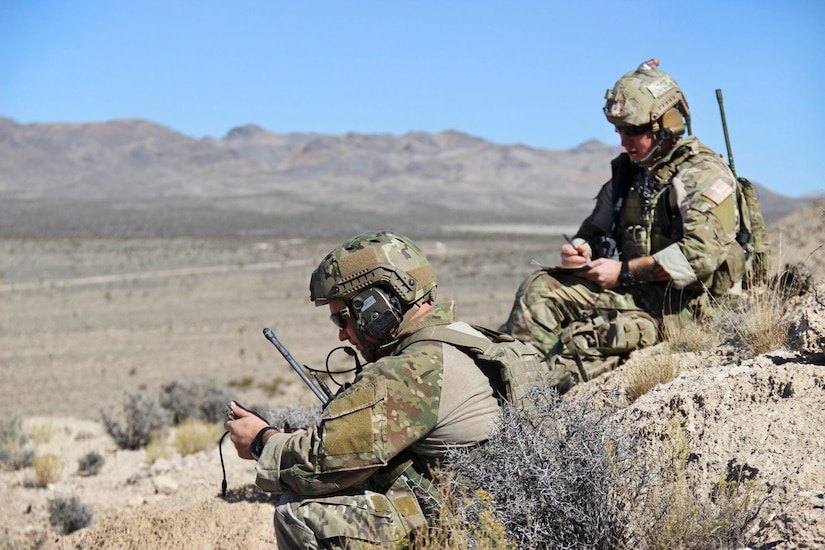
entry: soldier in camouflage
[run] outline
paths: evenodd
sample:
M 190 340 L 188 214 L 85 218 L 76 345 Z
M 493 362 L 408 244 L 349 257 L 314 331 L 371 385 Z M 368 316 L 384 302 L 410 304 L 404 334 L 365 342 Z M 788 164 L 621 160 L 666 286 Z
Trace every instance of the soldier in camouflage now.
M 501 330 L 537 347 L 554 367 L 553 377 L 561 391 L 617 365 L 606 354 L 594 353 L 589 364 L 582 360 L 581 346 L 574 352 L 575 364 L 560 359 L 574 338 L 564 331 L 584 318 L 623 319 L 623 325 L 617 329 L 605 323 L 601 338 L 624 340 L 618 351 L 623 353 L 656 342 L 661 331 L 687 324 L 703 312 L 708 300 L 739 294 L 746 257 L 736 238 L 738 223 L 735 177 L 721 158 L 690 134 L 690 116 L 686 99 L 674 79 L 659 69 L 655 58 L 624 75 L 606 94 L 605 116 L 614 125 L 626 152 L 612 161 L 612 179 L 602 187 L 591 215 L 581 225 L 573 240 L 561 247 L 561 266 L 535 272 L 520 286 L 509 318 Z M 598 329 L 589 342 L 596 347 L 600 338 Z
M 240 457 L 257 459 L 257 483 L 263 490 L 283 493 L 274 515 L 278 548 L 406 548 L 437 513 L 437 489 L 432 482 L 433 469 L 448 446 L 473 446 L 485 441 L 501 409 L 490 381 L 470 356 L 450 345 L 429 339 L 403 344 L 423 329 L 449 325 L 473 333 L 471 326 L 456 321 L 452 303 L 435 304 L 436 276 L 430 264 L 415 243 L 396 233 L 380 232 L 361 235 L 330 251 L 311 276 L 310 295 L 316 306 L 327 305 L 342 341 L 348 340 L 368 360 L 350 385 L 345 385 L 324 408 L 319 426 L 286 434 L 233 402 L 232 408 L 238 419 L 225 422 Z

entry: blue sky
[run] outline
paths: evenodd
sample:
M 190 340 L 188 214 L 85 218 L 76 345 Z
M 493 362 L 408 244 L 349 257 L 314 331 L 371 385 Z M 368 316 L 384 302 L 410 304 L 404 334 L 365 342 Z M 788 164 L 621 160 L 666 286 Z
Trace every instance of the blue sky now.
M 809 0 L 779 2 L 707 0 L 689 2 L 545 1 L 263 1 L 96 1 L 0 0 L 0 114 L 20 122 L 100 122 L 121 118 L 145 118 L 193 137 L 223 137 L 231 128 L 252 122 L 278 134 L 295 131 L 340 134 L 350 132 L 402 134 L 414 130 L 435 132 L 453 128 L 501 144 L 522 143 L 536 148 L 567 149 L 593 138 L 611 144 L 619 141 L 602 114 L 604 92 L 623 74 L 654 56 L 684 89 L 692 111 L 694 133 L 720 153 L 726 152 L 715 89 L 722 88 L 737 172 L 783 194 L 796 197 L 825 190 L 822 172 L 825 74 L 825 2 Z

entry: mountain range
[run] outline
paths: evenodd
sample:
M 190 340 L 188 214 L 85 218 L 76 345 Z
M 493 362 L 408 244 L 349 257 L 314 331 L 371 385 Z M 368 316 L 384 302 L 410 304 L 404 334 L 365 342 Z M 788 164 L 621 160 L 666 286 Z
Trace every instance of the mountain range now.
M 450 227 L 495 225 L 574 227 L 587 215 L 600 185 L 609 178 L 609 161 L 622 149 L 592 140 L 567 150 L 547 150 L 518 145 L 500 145 L 456 131 L 432 133 L 327 135 L 314 133 L 275 134 L 255 125 L 236 126 L 222 138 L 195 139 L 150 121 L 125 119 L 99 123 L 20 124 L 0 116 L 0 235 L 158 236 L 269 233 L 290 236 L 321 235 L 383 227 L 433 236 Z M 770 192 L 756 182 L 766 219 L 770 222 L 811 202 Z

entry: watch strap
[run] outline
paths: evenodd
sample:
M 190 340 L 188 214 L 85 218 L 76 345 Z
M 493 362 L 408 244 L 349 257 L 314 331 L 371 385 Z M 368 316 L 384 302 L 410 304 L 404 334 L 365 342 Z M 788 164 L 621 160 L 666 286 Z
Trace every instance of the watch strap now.
M 621 268 L 618 281 L 621 286 L 633 286 L 638 282 L 634 274 L 629 270 L 629 261 L 622 261 Z
M 266 432 L 272 430 L 278 430 L 272 426 L 266 426 L 259 431 L 256 436 L 253 440 L 249 447 L 249 451 L 252 456 L 255 460 L 258 460 L 263 451 L 264 443 L 263 437 Z

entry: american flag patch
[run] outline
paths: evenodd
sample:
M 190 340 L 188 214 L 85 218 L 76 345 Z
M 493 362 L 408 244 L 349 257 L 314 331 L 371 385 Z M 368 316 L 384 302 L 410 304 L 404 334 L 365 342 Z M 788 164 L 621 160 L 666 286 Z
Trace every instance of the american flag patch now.
M 714 204 L 718 205 L 733 193 L 733 188 L 721 179 L 717 179 L 713 184 L 708 187 L 702 192 L 702 196 L 713 202 Z

